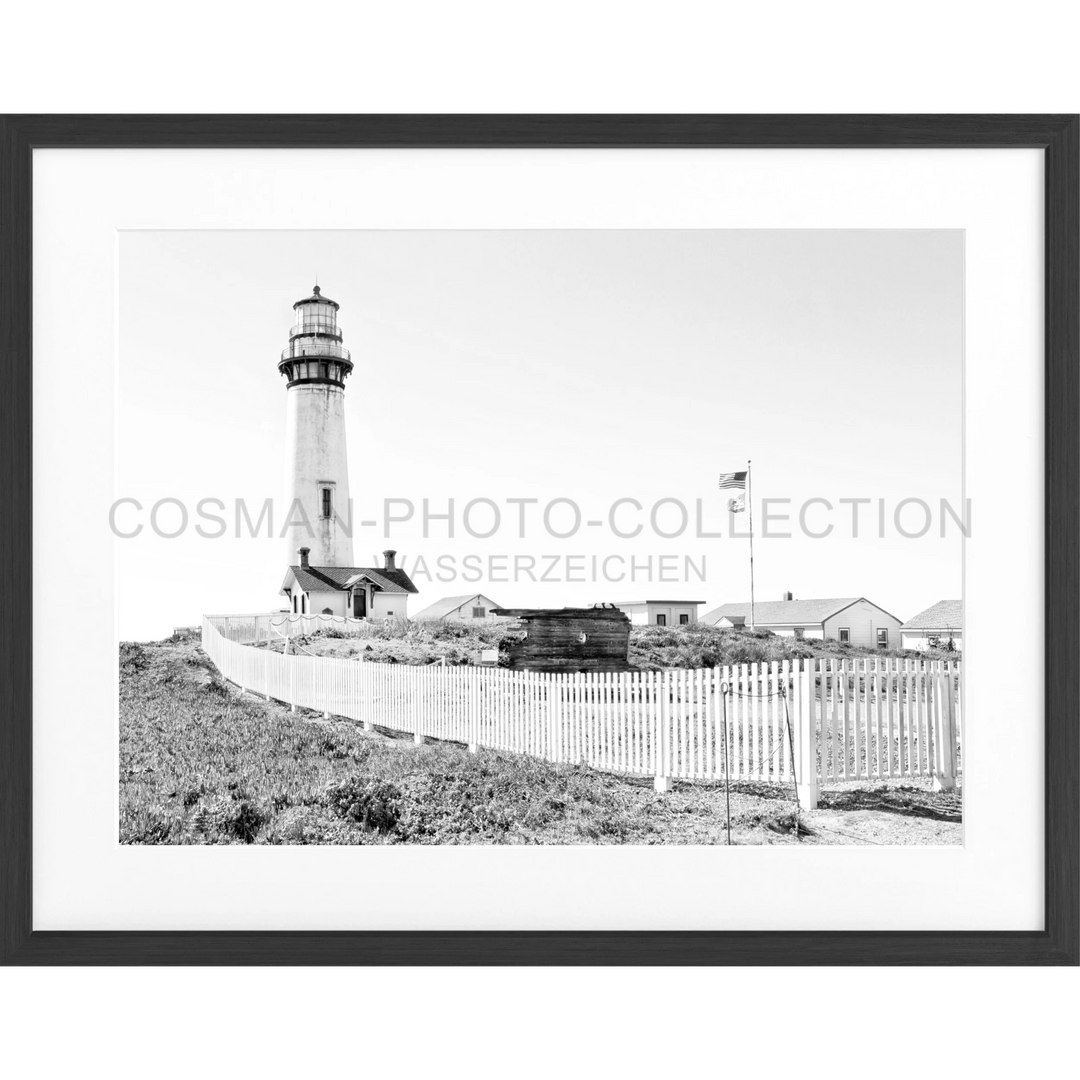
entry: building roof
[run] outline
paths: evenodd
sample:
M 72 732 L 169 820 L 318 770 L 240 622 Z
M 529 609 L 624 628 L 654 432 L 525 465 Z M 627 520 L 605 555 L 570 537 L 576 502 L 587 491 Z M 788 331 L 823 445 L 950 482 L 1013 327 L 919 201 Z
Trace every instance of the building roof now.
M 435 619 L 442 618 L 475 600 L 490 600 L 482 594 L 465 594 L 465 595 L 445 597 L 430 605 L 413 616 L 414 619 Z M 492 607 L 498 606 L 493 604 Z
M 962 600 L 942 600 L 914 616 L 902 625 L 901 629 L 943 629 L 960 630 L 963 624 Z
M 321 295 L 321 291 L 319 286 L 315 285 L 313 289 L 313 295 L 309 297 L 296 301 L 293 305 L 294 310 L 302 304 L 318 303 L 330 305 L 336 310 L 341 307 L 338 303 L 328 298 Z
M 382 591 L 389 593 L 418 593 L 417 589 L 404 570 L 379 568 L 310 566 L 305 568 L 295 565 L 289 567 L 289 571 L 296 579 L 298 585 L 306 592 L 345 591 L 362 579 L 367 579 Z
M 797 625 L 821 623 L 838 612 L 865 598 L 861 597 L 770 601 L 759 601 L 754 604 L 754 625 L 771 624 Z M 702 616 L 701 622 L 715 624 L 721 617 L 727 617 L 734 622 L 734 617 L 741 617 L 745 620 L 749 619 L 751 606 L 748 601 L 721 605 Z
M 351 588 L 359 581 L 366 578 L 383 591 L 391 593 L 414 593 L 418 591 L 404 571 L 399 569 L 373 568 L 324 568 L 328 570 L 344 570 L 348 575 L 343 581 L 342 588 Z M 327 574 L 336 580 L 341 580 L 332 574 Z

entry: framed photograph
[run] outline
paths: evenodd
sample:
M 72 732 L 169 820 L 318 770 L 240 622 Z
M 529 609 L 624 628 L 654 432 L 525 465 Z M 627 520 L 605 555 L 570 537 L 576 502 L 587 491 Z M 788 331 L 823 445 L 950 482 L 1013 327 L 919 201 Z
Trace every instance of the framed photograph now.
M 251 116 L 10 116 L 0 120 L 0 308 L 3 376 L 2 851 L 4 962 L 18 964 L 1075 964 L 1080 960 L 1077 647 L 1080 412 L 1080 119 L 1070 116 Z

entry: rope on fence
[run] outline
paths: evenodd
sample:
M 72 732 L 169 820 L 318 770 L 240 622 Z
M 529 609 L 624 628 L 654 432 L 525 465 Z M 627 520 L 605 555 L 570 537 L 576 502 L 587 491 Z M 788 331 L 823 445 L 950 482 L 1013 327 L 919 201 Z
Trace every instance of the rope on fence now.
M 800 831 L 800 818 L 801 810 L 799 800 L 798 786 L 799 782 L 796 765 L 796 759 L 794 747 L 793 731 L 785 686 L 782 690 L 780 695 L 784 702 L 784 706 L 791 756 L 792 775 L 795 783 L 796 794 L 795 801 L 795 835 L 797 843 L 801 840 Z
M 782 685 L 775 690 L 762 693 L 737 691 L 730 683 L 721 683 L 721 697 L 724 713 L 725 774 L 728 824 L 728 842 L 730 846 L 730 798 L 728 789 L 726 710 L 726 697 L 735 696 L 745 699 L 767 700 L 777 697 L 783 700 L 791 760 L 791 771 L 795 786 L 795 822 L 794 833 L 797 842 L 801 841 L 801 812 L 798 793 L 798 780 L 793 732 L 786 687 Z M 765 761 L 771 761 L 783 748 L 782 739 L 778 746 L 766 757 Z
M 336 620 L 344 620 L 347 626 L 349 622 L 363 623 L 363 620 L 344 616 L 329 615 L 322 613 L 291 613 L 276 621 L 271 617 L 267 617 L 269 626 L 276 628 L 286 624 L 290 625 L 297 620 L 330 620 L 332 624 Z

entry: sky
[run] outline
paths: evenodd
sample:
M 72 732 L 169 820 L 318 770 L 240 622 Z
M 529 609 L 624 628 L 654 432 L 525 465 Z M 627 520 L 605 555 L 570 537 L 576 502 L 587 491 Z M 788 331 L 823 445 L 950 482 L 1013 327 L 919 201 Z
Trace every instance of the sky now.
M 121 640 L 165 637 L 176 626 L 197 624 L 202 614 L 277 610 L 286 557 L 278 533 L 284 498 L 285 381 L 276 371 L 293 319 L 292 305 L 314 286 L 340 304 L 339 323 L 356 368 L 344 391 L 357 565 L 377 565 L 393 546 L 421 592 L 410 599 L 410 614 L 446 595 L 482 592 L 503 605 L 548 607 L 645 598 L 705 600 L 702 610 L 750 597 L 745 514 L 730 520 L 717 487 L 718 473 L 742 469 L 752 458 L 755 598 L 865 596 L 903 620 L 942 598 L 960 597 L 961 533 L 940 502 L 962 512 L 963 235 L 959 230 L 123 232 L 119 241 L 116 527 L 136 537 L 117 539 L 117 630 Z M 264 499 L 278 500 L 274 536 L 234 536 L 236 500 L 256 518 Z M 903 500 L 921 499 L 932 509 L 931 528 L 921 537 L 905 538 L 893 516 Z M 472 500 L 491 500 L 500 511 L 498 530 L 486 539 L 468 535 L 463 508 Z M 573 500 L 582 524 L 572 537 L 556 537 L 544 528 L 544 508 L 554 500 Z M 182 535 L 155 535 L 149 510 L 162 499 L 179 500 L 189 515 Z M 212 540 L 197 533 L 199 501 L 225 503 L 226 535 Z M 385 500 L 408 500 L 416 509 L 387 535 Z M 491 504 L 477 501 L 467 519 L 475 533 L 496 524 Z M 575 517 L 568 501 L 552 506 L 551 532 L 569 532 Z M 900 527 L 918 533 L 927 521 L 917 502 L 901 507 Z M 176 503 L 163 503 L 156 520 L 162 533 L 183 525 Z M 832 534 L 814 539 L 801 533 L 798 509 L 809 499 L 808 528 Z M 761 500 L 788 516 L 764 532 Z M 859 537 L 844 499 L 869 499 L 859 510 Z M 454 506 L 454 537 L 445 521 L 421 519 Z M 879 535 L 879 503 L 885 508 L 884 536 Z

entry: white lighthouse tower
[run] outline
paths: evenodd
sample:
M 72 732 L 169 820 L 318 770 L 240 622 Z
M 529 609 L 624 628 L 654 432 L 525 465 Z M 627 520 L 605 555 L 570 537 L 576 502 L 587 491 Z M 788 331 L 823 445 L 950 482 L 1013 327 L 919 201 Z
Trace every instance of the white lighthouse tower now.
M 296 320 L 278 366 L 287 381 L 286 461 L 284 552 L 286 565 L 295 564 L 299 548 L 309 548 L 311 565 L 329 567 L 349 567 L 353 564 L 352 519 L 348 474 L 344 412 L 344 385 L 353 368 L 349 351 L 342 346 L 342 335 L 336 323 L 339 304 L 321 295 L 317 284 L 310 297 L 295 302 Z

